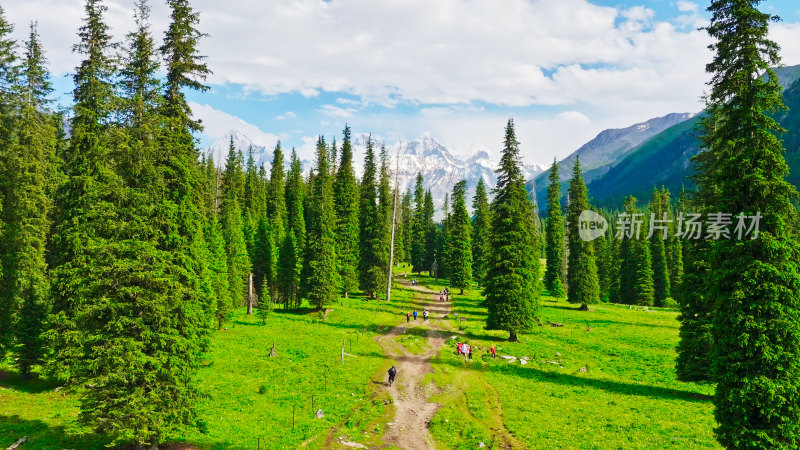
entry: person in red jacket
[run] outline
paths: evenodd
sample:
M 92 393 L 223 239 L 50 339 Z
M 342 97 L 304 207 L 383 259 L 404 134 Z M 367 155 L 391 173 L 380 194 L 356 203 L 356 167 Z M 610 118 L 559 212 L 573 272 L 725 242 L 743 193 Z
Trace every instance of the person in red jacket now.
M 492 345 L 490 348 L 490 353 L 491 353 L 493 358 L 496 358 L 496 350 L 494 346 Z

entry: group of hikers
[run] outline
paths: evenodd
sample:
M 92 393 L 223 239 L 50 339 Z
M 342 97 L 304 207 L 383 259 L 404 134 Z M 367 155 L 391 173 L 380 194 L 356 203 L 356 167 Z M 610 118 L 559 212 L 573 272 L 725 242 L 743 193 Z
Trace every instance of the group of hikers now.
M 466 343 L 458 342 L 456 346 L 456 355 L 467 357 L 472 361 L 472 358 L 474 347 Z M 391 386 L 395 379 L 397 371 L 394 365 L 388 370 L 389 380 L 389 386 Z M 495 347 L 492 344 L 489 349 L 489 353 L 493 358 L 497 358 L 497 352 Z
M 458 342 L 456 346 L 456 354 L 460 356 L 462 355 L 472 360 L 472 356 L 474 347 L 466 343 Z M 491 354 L 493 358 L 497 358 L 497 353 L 494 345 L 491 345 L 489 349 L 489 354 Z
M 445 301 L 449 301 L 449 296 L 450 292 L 448 288 L 443 289 L 445 290 L 439 292 L 439 300 L 440 302 Z
M 409 312 L 406 312 L 407 323 L 408 322 L 410 322 L 412 315 L 414 320 L 417 320 L 418 315 L 418 311 L 414 309 L 413 313 Z M 424 320 L 428 320 L 429 316 L 429 314 L 427 310 L 423 310 L 423 318 Z

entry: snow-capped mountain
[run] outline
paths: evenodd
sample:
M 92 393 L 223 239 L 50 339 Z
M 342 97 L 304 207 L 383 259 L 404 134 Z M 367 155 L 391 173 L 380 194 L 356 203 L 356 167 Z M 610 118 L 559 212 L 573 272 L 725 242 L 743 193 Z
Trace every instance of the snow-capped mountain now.
M 491 161 L 486 151 L 479 151 L 467 160 L 463 160 L 451 154 L 445 146 L 439 143 L 428 133 L 413 140 L 386 147 L 393 173 L 397 169 L 397 178 L 401 193 L 413 188 L 417 174 L 422 173 L 425 188 L 430 189 L 438 210 L 443 204 L 445 195 L 451 192 L 456 183 L 462 180 L 467 180 L 467 204 L 471 205 L 471 199 L 479 179 L 483 179 L 489 191 L 493 188 L 497 179 L 495 171 L 498 166 L 497 162 Z M 355 155 L 364 155 L 368 135 L 358 135 L 353 142 Z M 543 171 L 540 166 L 524 166 L 524 174 L 527 179 Z M 363 158 L 356 157 L 356 171 L 360 173 L 363 165 Z M 380 148 L 382 142 L 375 142 L 376 150 Z
M 463 179 L 467 181 L 468 191 L 468 205 L 470 205 L 472 195 L 479 179 L 483 178 L 489 190 L 494 187 L 497 178 L 495 173 L 498 163 L 489 159 L 487 151 L 479 151 L 467 160 L 463 160 L 451 154 L 449 150 L 427 133 L 413 140 L 386 146 L 392 173 L 397 169 L 397 179 L 401 192 L 412 189 L 418 172 L 423 175 L 425 189 L 430 189 L 438 209 L 442 206 L 445 194 L 451 193 L 455 184 Z M 272 150 L 255 144 L 246 136 L 236 130 L 232 130 L 222 138 L 215 142 L 205 151 L 213 156 L 216 164 L 224 164 L 232 136 L 234 146 L 246 156 L 251 146 L 256 164 L 270 167 L 272 156 Z M 362 134 L 353 137 L 354 168 L 359 178 L 363 170 L 363 166 L 368 134 Z M 524 177 L 528 179 L 542 172 L 543 168 L 535 165 L 523 166 Z M 377 158 L 383 143 L 380 140 L 373 138 Z M 312 161 L 302 160 L 304 170 L 309 170 L 313 165 Z M 285 163 L 288 167 L 288 151 Z

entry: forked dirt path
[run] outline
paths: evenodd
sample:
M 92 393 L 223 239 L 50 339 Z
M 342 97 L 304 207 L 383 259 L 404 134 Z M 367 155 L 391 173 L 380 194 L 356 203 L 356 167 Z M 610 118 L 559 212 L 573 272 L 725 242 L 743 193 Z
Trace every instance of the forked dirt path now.
M 427 401 L 437 391 L 433 383 L 422 385 L 425 375 L 433 372 L 431 358 L 438 354 L 439 350 L 445 341 L 443 328 L 438 321 L 450 311 L 450 303 L 438 301 L 439 294 L 423 287 L 406 284 L 405 286 L 418 292 L 415 299 L 419 314 L 418 319 L 403 323 L 393 328 L 388 334 L 375 338 L 387 354 L 395 360 L 394 364 L 397 370 L 397 378 L 391 387 L 384 387 L 392 397 L 396 408 L 396 413 L 392 422 L 388 424 L 384 439 L 387 444 L 392 444 L 401 449 L 428 449 L 436 447 L 428 428 L 429 423 L 441 405 Z M 396 337 L 409 331 L 427 337 L 428 347 L 420 354 L 413 354 L 396 341 Z M 429 311 L 429 318 L 426 322 L 422 317 L 422 310 Z M 388 379 L 388 375 L 384 374 L 383 382 Z

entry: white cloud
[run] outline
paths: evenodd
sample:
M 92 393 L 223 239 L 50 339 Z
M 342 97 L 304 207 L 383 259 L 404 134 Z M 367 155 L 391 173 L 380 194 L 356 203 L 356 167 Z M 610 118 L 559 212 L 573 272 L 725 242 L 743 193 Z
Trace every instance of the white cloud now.
M 290 111 L 288 111 L 285 113 L 277 116 L 276 119 L 277 120 L 295 119 L 297 116 L 294 112 Z
M 237 130 L 249 138 L 254 144 L 270 148 L 274 147 L 276 142 L 281 138 L 277 135 L 265 132 L 258 127 L 238 117 L 223 111 L 216 109 L 209 105 L 190 102 L 189 105 L 195 117 L 201 120 L 204 127 L 203 134 L 212 140 L 217 140 L 222 138 L 232 130 Z
M 354 108 L 342 108 L 334 105 L 328 104 L 324 104 L 319 107 L 319 111 L 323 114 L 327 116 L 346 118 L 352 117 L 357 110 Z
M 708 34 L 696 28 L 705 23 L 695 2 L 675 0 L 680 16 L 666 23 L 648 7 L 613 8 L 595 5 L 586 0 L 505 0 L 500 8 L 496 2 L 473 0 L 408 0 L 401 2 L 379 2 L 372 0 L 228 0 L 192 0 L 200 15 L 200 29 L 211 36 L 201 40 L 201 49 L 214 73 L 209 82 L 221 85 L 229 82 L 266 95 L 294 92 L 316 99 L 318 111 L 302 111 L 302 117 L 317 113 L 318 123 L 291 124 L 306 129 L 291 136 L 310 135 L 318 126 L 339 133 L 346 119 L 358 128 L 411 139 L 426 129 L 457 153 L 468 154 L 477 148 L 497 151 L 502 140 L 502 130 L 511 110 L 515 111 L 523 153 L 530 162 L 549 163 L 554 153 L 562 157 L 605 128 L 625 126 L 671 112 L 698 112 L 702 107 L 700 100 L 708 77 L 703 69 L 710 58 Z M 83 0 L 17 0 L 4 5 L 9 19 L 17 24 L 16 36 L 23 40 L 29 20 L 38 19 L 45 48 L 56 76 L 71 72 L 80 59 L 70 51 L 83 15 Z M 194 105 L 196 115 L 204 119 L 208 136 L 221 136 L 236 127 L 251 138 L 272 145 L 276 137 L 228 113 L 203 105 Z M 781 46 L 785 64 L 800 64 L 800 23 L 773 23 L 770 34 Z M 107 0 L 109 23 L 118 41 L 132 28 L 130 0 Z M 160 41 L 169 15 L 163 1 L 152 0 L 153 30 Z M 403 113 L 391 109 L 379 114 L 361 114 L 363 108 L 376 103 L 387 107 L 412 106 Z M 532 105 L 557 105 L 552 118 L 524 109 Z M 270 117 L 289 119 L 298 106 L 285 107 L 268 113 Z M 298 146 L 313 153 L 314 137 L 297 138 Z M 326 91 L 344 96 L 333 100 L 321 94 Z M 474 105 L 491 105 L 488 112 Z
M 346 92 L 366 102 L 392 106 L 400 102 L 415 104 L 460 104 L 478 102 L 514 106 L 586 102 L 581 90 L 592 86 L 585 81 L 566 90 L 559 80 L 547 77 L 544 72 L 567 66 L 605 67 L 622 72 L 620 90 L 640 91 L 637 85 L 663 81 L 669 84 L 689 76 L 702 83 L 696 66 L 671 60 L 668 71 L 661 54 L 704 55 L 706 40 L 701 33 L 683 33 L 675 28 L 658 34 L 652 9 L 639 6 L 623 10 L 595 5 L 585 0 L 507 0 L 500 8 L 494 2 L 451 0 L 410 0 L 403 2 L 376 2 L 372 0 L 275 0 L 271 2 L 196 0 L 192 3 L 200 13 L 200 29 L 211 36 L 201 41 L 201 49 L 215 74 L 208 80 L 213 84 L 236 83 L 266 94 L 297 92 L 311 98 L 325 91 Z M 20 24 L 38 17 L 55 74 L 71 71 L 79 59 L 69 51 L 82 16 L 82 0 L 24 0 L 7 6 L 10 18 Z M 129 3 L 121 0 L 108 0 L 110 26 L 119 40 L 131 27 Z M 163 2 L 152 2 L 154 30 L 160 40 L 169 14 Z M 648 70 L 657 80 L 630 79 L 623 74 L 632 68 Z M 663 93 L 650 101 L 673 98 L 675 92 Z M 696 99 L 699 90 L 684 98 Z M 357 106 L 337 101 L 341 106 Z
M 676 4 L 679 11 L 684 12 L 698 12 L 699 7 L 696 3 L 684 0 L 678 0 Z

